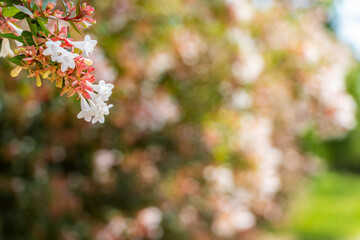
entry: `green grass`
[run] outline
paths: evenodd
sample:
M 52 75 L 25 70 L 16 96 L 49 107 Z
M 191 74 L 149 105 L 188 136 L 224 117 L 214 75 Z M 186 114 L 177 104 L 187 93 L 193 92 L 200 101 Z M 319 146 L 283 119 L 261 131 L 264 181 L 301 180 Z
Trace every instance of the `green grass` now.
M 296 235 L 298 240 L 338 240 L 350 237 L 360 236 L 360 176 L 347 174 L 333 173 L 326 173 L 313 179 L 306 187 L 306 193 L 299 197 L 294 201 L 290 215 L 289 220 L 285 225 L 286 231 Z

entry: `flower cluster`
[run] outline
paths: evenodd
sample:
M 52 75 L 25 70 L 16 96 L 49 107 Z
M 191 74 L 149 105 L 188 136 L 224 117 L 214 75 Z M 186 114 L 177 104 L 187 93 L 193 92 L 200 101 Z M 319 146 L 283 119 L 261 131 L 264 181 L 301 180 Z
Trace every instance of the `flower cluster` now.
M 96 93 L 89 91 L 88 92 L 90 99 L 86 100 L 81 94 L 81 112 L 76 116 L 79 118 L 84 118 L 88 122 L 92 121 L 92 123 L 101 122 L 99 123 L 104 123 L 104 116 L 109 114 L 109 109 L 114 105 L 110 104 L 109 105 L 104 101 L 108 101 L 111 94 L 114 86 L 111 84 L 106 84 L 102 79 L 98 85 L 91 84 L 92 89 L 98 93 Z
M 140 210 L 136 217 L 132 218 L 125 218 L 119 214 L 110 217 L 108 224 L 102 227 L 96 235 L 96 240 L 119 239 L 124 239 L 128 236 L 141 239 L 145 237 L 148 239 L 161 239 L 164 234 L 162 229 L 161 224 L 163 217 L 163 212 L 159 208 L 152 206 Z
M 72 2 L 63 4 L 67 14 L 54 8 L 56 1 L 50 1 L 44 6 L 43 1 L 37 2 L 30 1 L 22 2 L 13 1 L 2 8 L 0 12 L 0 21 L 4 23 L 0 29 L 0 35 L 3 39 L 0 57 L 13 57 L 8 60 L 18 65 L 10 74 L 15 78 L 24 68 L 29 71 L 29 77 L 35 77 L 37 86 L 42 86 L 41 78 L 55 82 L 56 87 L 63 89 L 61 95 L 66 93 L 70 96 L 76 94 L 80 98 L 81 106 L 81 111 L 78 115 L 78 118 L 82 118 L 93 123 L 99 122 L 104 123 L 104 116 L 109 114 L 109 109 L 113 106 L 106 103 L 112 93 L 113 85 L 100 81 L 98 85 L 94 84 L 95 79 L 91 72 L 95 69 L 91 66 L 93 62 L 89 57 L 91 53 L 94 51 L 97 41 L 86 35 L 83 41 L 75 41 L 70 37 L 69 28 L 55 26 L 54 30 L 50 30 L 46 23 L 55 18 L 56 19 L 68 22 L 78 31 L 80 25 L 87 27 L 96 21 L 92 17 L 95 9 L 85 3 L 84 4 L 75 6 Z M 15 25 L 20 23 L 17 19 L 27 19 L 30 31 L 26 31 Z M 9 39 L 16 40 L 17 47 L 12 51 Z M 14 18 L 16 13 L 20 13 L 21 17 Z

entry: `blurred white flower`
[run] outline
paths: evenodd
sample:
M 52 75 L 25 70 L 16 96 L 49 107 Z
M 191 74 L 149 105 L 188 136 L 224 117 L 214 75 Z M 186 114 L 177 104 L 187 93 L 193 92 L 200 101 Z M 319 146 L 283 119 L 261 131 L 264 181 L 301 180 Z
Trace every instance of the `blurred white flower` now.
M 278 171 L 278 168 L 282 160 L 282 152 L 274 147 L 272 144 L 272 135 L 273 129 L 272 122 L 266 118 L 249 115 L 250 116 L 243 117 L 241 121 L 241 129 L 238 134 L 238 147 L 245 153 L 247 157 L 253 161 L 256 167 L 253 173 L 252 178 L 255 184 L 254 185 L 259 191 L 259 195 L 264 198 L 270 199 L 280 190 L 281 183 Z
M 237 27 L 233 27 L 228 30 L 227 34 L 230 41 L 237 45 L 238 49 L 243 53 L 245 54 L 248 52 L 252 52 L 257 51 L 256 45 L 250 33 L 247 31 L 243 29 Z
M 241 207 L 238 207 L 236 210 L 231 212 L 230 214 L 231 218 L 231 222 L 234 227 L 239 231 L 242 231 L 247 230 L 251 228 L 255 225 L 256 221 L 256 219 L 253 213 L 246 209 Z
M 107 82 L 113 82 L 116 80 L 117 74 L 117 70 L 113 67 L 111 63 L 107 58 L 102 50 L 98 47 L 96 47 L 93 52 L 91 56 L 93 61 L 94 66 L 96 66 L 96 67 L 93 73 L 96 79 L 102 79 Z
M 233 191 L 234 187 L 234 177 L 232 172 L 230 169 L 220 166 L 217 167 L 213 166 L 209 166 L 204 169 L 203 174 L 206 180 L 212 183 L 214 186 L 215 191 L 222 192 L 229 192 Z
M 320 51 L 317 44 L 309 42 L 305 42 L 303 47 L 304 55 L 305 58 L 308 62 L 313 63 L 317 63 L 320 59 Z
M 254 9 L 248 0 L 226 0 L 226 2 L 228 5 L 231 11 L 233 11 L 236 19 L 240 21 L 248 22 L 252 20 L 254 16 Z
M 174 35 L 178 50 L 182 59 L 182 60 L 186 65 L 193 66 L 197 63 L 200 55 L 204 50 L 206 46 L 204 41 L 195 33 L 189 30 L 185 29 L 179 29 L 175 31 Z
M 160 224 L 162 220 L 162 212 L 159 208 L 155 207 L 149 207 L 147 208 L 142 210 L 139 215 L 138 218 L 139 222 L 143 225 L 149 228 L 151 228 L 158 227 Z
M 241 83 L 251 83 L 255 81 L 260 75 L 264 69 L 265 65 L 263 58 L 259 53 L 252 51 L 254 52 L 247 52 L 243 57 L 242 55 L 241 60 L 235 61 L 232 65 L 232 71 L 237 81 Z
M 235 234 L 236 230 L 232 225 L 231 222 L 230 216 L 223 214 L 219 214 L 215 216 L 215 217 L 211 228 L 213 233 L 220 237 L 227 238 L 231 237 Z
M 256 220 L 255 215 L 246 209 L 240 206 L 232 206 L 232 209 L 229 211 L 223 211 L 216 214 L 212 226 L 212 231 L 217 235 L 224 238 L 233 237 L 237 231 L 244 231 L 249 229 L 255 226 Z
M 106 183 L 110 178 L 110 172 L 109 172 L 112 167 L 117 164 L 117 163 L 114 152 L 109 150 L 100 150 L 95 152 L 93 161 L 94 163 L 94 172 L 95 178 L 99 181 L 103 183 Z
M 241 109 L 247 109 L 251 107 L 253 103 L 253 101 L 251 97 L 246 91 L 242 90 L 238 90 L 231 94 L 231 106 L 237 109 L 243 110 Z
M 164 127 L 166 124 L 176 122 L 180 117 L 180 112 L 178 106 L 174 100 L 169 96 L 165 93 L 155 93 L 155 95 L 144 98 L 141 102 L 138 110 L 135 114 L 134 119 L 134 123 L 139 129 L 143 131 L 145 130 L 156 131 Z
M 175 61 L 173 57 L 170 53 L 165 52 L 161 52 L 156 54 L 149 59 L 149 62 L 146 68 L 146 74 L 149 79 L 153 81 L 154 81 L 158 80 L 159 76 L 170 69 L 174 67 L 175 63 Z
M 324 137 L 333 137 L 342 135 L 345 131 L 353 129 L 356 125 L 357 122 L 356 117 L 357 106 L 355 100 L 346 92 L 345 79 L 348 68 L 346 64 L 339 64 L 335 62 L 330 65 L 319 69 L 317 73 L 304 83 L 304 89 L 306 94 L 316 97 L 321 107 L 320 118 L 323 122 L 320 126 L 320 135 Z
M 8 39 L 7 38 L 3 38 L 2 41 L 0 55 L 0 57 L 12 57 L 14 56 L 14 52 L 12 50 L 10 46 L 10 43 Z

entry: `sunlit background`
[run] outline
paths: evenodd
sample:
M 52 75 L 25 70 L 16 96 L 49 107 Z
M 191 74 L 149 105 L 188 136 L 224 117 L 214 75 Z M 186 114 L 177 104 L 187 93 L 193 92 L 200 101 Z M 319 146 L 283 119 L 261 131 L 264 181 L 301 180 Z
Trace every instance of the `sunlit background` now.
M 95 7 L 97 24 L 86 32 L 99 41 L 93 56 L 96 78 L 116 85 L 110 102 L 114 105 L 104 125 L 87 123 L 76 118 L 81 105 L 73 98 L 60 97 L 60 92 L 49 81 L 37 89 L 35 80 L 22 75 L 12 79 L 9 73 L 13 67 L 8 61 L 0 58 L 0 240 L 88 239 L 103 240 L 144 239 L 191 240 L 224 239 L 269 240 L 360 240 L 360 114 L 358 110 L 360 101 L 360 0 L 97 0 L 87 1 Z

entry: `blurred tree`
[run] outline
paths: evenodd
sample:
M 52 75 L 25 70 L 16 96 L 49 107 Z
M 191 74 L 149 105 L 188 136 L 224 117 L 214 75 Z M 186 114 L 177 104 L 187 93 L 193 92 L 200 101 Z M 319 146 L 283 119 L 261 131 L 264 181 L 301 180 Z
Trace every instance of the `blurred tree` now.
M 23 74 L 15 79 L 9 77 L 9 64 L 1 60 L 0 71 L 0 238 L 11 239 L 91 239 L 104 240 L 127 239 L 258 239 L 268 224 L 274 224 L 283 216 L 288 194 L 293 191 L 304 173 L 315 169 L 308 152 L 303 151 L 299 139 L 307 129 L 314 129 L 315 134 L 303 139 L 311 147 L 314 136 L 320 136 L 318 146 L 322 145 L 325 139 L 341 137 L 356 126 L 356 104 L 346 91 L 344 77 L 352 61 L 349 51 L 339 44 L 326 27 L 326 9 L 320 0 L 298 5 L 298 1 L 271 1 L 265 9 L 247 0 L 161 0 L 155 1 L 105 0 L 91 2 L 95 5 L 97 22 L 92 32 L 99 41 L 99 47 L 93 54 L 96 78 L 112 82 L 116 86 L 111 101 L 114 106 L 113 112 L 105 125 L 89 125 L 73 117 L 80 108 L 69 100 L 58 97 L 59 92 L 46 83 L 40 88 L 33 86 Z

